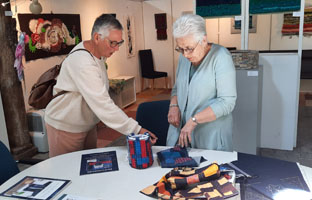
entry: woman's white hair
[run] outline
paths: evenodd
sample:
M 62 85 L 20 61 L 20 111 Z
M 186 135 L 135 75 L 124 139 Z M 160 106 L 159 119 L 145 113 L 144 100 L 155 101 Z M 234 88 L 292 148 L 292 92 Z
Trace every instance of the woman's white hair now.
M 187 36 L 192 34 L 195 40 L 202 41 L 204 37 L 206 34 L 206 24 L 204 18 L 201 17 L 201 16 L 193 14 L 187 14 L 183 15 L 174 22 L 173 27 L 173 34 L 174 38 L 179 38 Z

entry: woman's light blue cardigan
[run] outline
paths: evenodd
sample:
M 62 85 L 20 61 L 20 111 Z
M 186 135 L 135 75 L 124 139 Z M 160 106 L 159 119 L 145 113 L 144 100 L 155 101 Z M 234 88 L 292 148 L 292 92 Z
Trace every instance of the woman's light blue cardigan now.
M 181 120 L 180 127 L 177 128 L 171 125 L 169 127 L 167 139 L 167 145 L 173 146 L 177 143 L 181 129 L 184 125 L 182 123 L 182 119 L 188 120 L 197 113 L 210 106 L 214 113 L 217 119 L 211 122 L 203 123 L 197 125 L 192 134 L 192 138 L 191 147 L 196 148 L 218 150 L 231 151 L 233 150 L 232 141 L 232 130 L 233 124 L 231 111 L 233 111 L 235 104 L 237 95 L 236 92 L 236 74 L 235 69 L 231 55 L 227 49 L 217 44 L 212 44 L 210 51 L 208 53 L 193 75 L 191 80 L 189 83 L 189 77 L 191 62 L 180 54 L 178 67 L 176 75 L 176 82 L 172 92 L 172 96 L 177 96 L 178 104 L 181 114 Z

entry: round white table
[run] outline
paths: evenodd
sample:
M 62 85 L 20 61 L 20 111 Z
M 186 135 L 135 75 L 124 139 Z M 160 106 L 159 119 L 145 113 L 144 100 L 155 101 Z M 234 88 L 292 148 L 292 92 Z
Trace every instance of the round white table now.
M 41 177 L 71 180 L 71 183 L 62 190 L 54 199 L 58 199 L 63 194 L 69 194 L 98 199 L 112 199 L 116 200 L 133 199 L 153 199 L 139 192 L 141 190 L 155 183 L 160 180 L 160 178 L 171 170 L 170 168 L 161 168 L 157 161 L 157 157 L 156 153 L 161 150 L 169 148 L 167 147 L 153 146 L 152 149 L 154 158 L 154 162 L 152 166 L 146 169 L 135 169 L 130 166 L 127 157 L 128 151 L 126 146 L 117 147 L 101 148 L 70 153 L 50 158 L 30 167 L 16 175 L 0 186 L 0 193 L 5 191 L 26 176 L 36 176 Z M 80 167 L 82 154 L 105 152 L 109 151 L 116 151 L 119 170 L 115 171 L 91 174 L 80 176 Z M 216 161 L 219 164 L 230 162 L 237 159 L 237 152 L 227 152 L 196 149 L 192 149 L 188 152 L 190 156 L 204 156 L 208 161 L 201 163 L 200 168 Z M 0 199 L 13 199 L 11 198 L 1 196 Z

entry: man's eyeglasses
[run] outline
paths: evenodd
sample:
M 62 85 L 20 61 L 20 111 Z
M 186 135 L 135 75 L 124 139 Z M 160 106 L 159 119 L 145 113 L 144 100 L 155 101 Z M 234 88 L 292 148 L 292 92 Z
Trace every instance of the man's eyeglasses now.
M 119 48 L 124 42 L 124 40 L 118 41 L 120 42 L 116 41 L 112 41 L 107 38 L 105 39 L 107 39 L 109 43 L 111 48 L 114 48 L 118 46 Z
M 189 54 L 193 53 L 193 52 L 196 48 L 198 46 L 199 40 L 194 48 L 188 48 L 188 47 L 184 49 L 185 48 L 176 47 L 175 50 L 180 53 L 185 54 Z

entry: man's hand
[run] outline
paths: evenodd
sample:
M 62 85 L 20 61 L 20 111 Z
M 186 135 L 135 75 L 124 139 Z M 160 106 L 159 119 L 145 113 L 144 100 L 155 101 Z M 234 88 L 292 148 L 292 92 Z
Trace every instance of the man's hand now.
M 147 134 L 148 132 L 150 136 L 150 140 L 153 146 L 155 144 L 158 138 L 157 139 L 156 135 L 144 128 L 141 128 L 139 132 L 139 134 L 143 134 L 147 132 Z

